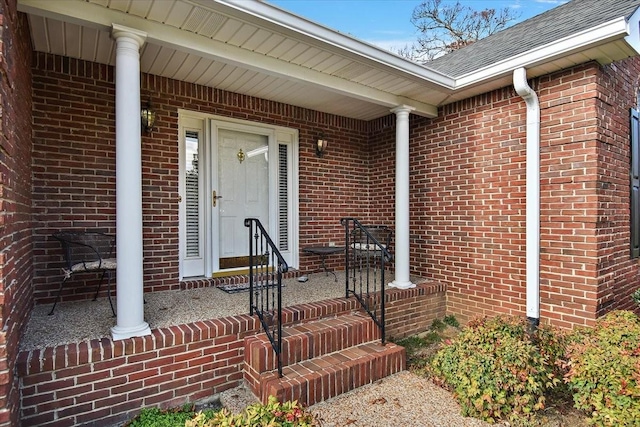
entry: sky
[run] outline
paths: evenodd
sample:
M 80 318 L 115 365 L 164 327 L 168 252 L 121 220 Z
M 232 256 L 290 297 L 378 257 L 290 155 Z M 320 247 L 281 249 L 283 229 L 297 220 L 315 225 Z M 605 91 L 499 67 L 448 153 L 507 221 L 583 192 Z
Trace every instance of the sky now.
M 421 0 L 267 0 L 268 2 L 295 14 L 333 29 L 386 49 L 394 51 L 412 44 L 417 38 L 417 32 L 410 20 L 414 8 L 420 4 Z M 501 9 L 506 7 L 511 8 L 521 15 L 519 21 L 527 19 L 566 2 L 568 0 L 458 0 L 462 5 L 467 6 L 479 11 L 489 8 Z M 455 0 L 442 1 L 455 4 Z

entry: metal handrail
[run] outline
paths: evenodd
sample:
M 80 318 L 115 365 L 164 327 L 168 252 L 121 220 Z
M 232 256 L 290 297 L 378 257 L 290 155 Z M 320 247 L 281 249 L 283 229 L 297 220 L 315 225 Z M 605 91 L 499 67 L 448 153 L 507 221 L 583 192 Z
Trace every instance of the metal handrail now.
M 393 256 L 389 250 L 391 237 L 391 231 L 385 226 L 365 226 L 354 218 L 342 218 L 341 223 L 345 229 L 345 294 L 347 298 L 354 296 L 380 329 L 382 343 L 385 344 L 385 282 L 384 278 L 385 272 L 385 264 L 393 261 Z M 384 245 L 380 240 L 381 232 L 385 235 Z M 374 236 L 373 229 L 378 236 Z
M 254 218 L 245 218 L 244 226 L 249 228 L 249 273 L 250 315 L 257 315 L 276 355 L 277 365 L 279 377 L 282 377 L 282 274 L 288 271 L 288 266 L 279 250 L 258 219 Z

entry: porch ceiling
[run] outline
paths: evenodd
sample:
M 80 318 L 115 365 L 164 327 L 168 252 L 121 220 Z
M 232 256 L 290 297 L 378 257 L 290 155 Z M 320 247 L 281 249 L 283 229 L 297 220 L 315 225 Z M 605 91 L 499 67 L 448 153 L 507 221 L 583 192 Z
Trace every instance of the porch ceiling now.
M 572 50 L 557 51 L 553 47 L 509 60 L 456 79 L 436 70 L 408 61 L 387 51 L 357 40 L 261 1 L 211 0 L 18 0 L 19 10 L 28 14 L 34 50 L 106 64 L 115 65 L 115 43 L 110 36 L 112 23 L 148 33 L 141 53 L 141 72 L 152 74 L 353 118 L 368 120 L 387 115 L 392 107 L 404 104 L 413 107 L 416 114 L 435 118 L 438 106 L 512 84 L 512 69 L 525 66 L 529 78 L 593 59 L 604 62 L 628 56 L 631 51 L 621 38 L 601 40 L 597 46 L 589 43 Z
M 232 3 L 204 0 L 99 0 L 73 1 L 25 0 L 19 2 L 19 9 L 28 14 L 34 50 L 107 64 L 115 65 L 115 42 L 110 36 L 112 23 L 147 32 L 147 41 L 141 50 L 141 71 L 147 73 L 350 117 L 367 120 L 389 114 L 389 109 L 402 104 L 414 106 L 418 114 L 434 117 L 437 113 L 436 103 L 446 97 L 439 85 L 426 81 L 422 75 L 411 76 L 406 71 L 381 66 L 380 61 L 353 53 L 343 48 L 301 33 L 304 29 L 287 28 L 258 16 L 259 8 L 265 8 L 300 26 L 321 27 L 316 24 L 260 2 L 250 4 L 258 13 L 249 14 Z M 390 54 L 367 44 L 372 56 Z M 440 75 L 415 64 L 418 73 Z M 357 43 L 349 37 L 339 36 L 348 42 Z M 323 27 L 327 33 L 338 34 Z

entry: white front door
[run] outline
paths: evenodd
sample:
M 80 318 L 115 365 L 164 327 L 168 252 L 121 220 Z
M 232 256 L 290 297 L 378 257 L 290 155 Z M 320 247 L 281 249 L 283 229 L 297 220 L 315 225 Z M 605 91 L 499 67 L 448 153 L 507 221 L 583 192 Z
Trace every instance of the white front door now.
M 248 265 L 249 230 L 244 225 L 245 218 L 258 218 L 291 268 L 298 266 L 298 133 L 294 129 L 272 126 L 181 110 L 179 114 L 180 144 L 179 148 L 180 168 L 179 202 L 180 206 L 180 278 L 197 277 L 210 277 L 217 273 L 245 269 Z
M 218 133 L 217 162 L 217 175 L 214 179 L 214 221 L 219 221 L 219 234 L 217 239 L 218 249 L 218 270 L 248 266 L 248 230 L 244 225 L 244 218 L 258 218 L 267 230 L 269 226 L 269 143 L 268 136 L 224 129 L 220 129 Z

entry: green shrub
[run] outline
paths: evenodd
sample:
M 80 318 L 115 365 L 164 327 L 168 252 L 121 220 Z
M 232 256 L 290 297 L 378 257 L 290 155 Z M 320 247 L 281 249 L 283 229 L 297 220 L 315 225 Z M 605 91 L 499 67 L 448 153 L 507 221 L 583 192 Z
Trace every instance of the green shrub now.
M 436 331 L 439 332 L 443 331 L 446 327 L 445 323 L 441 320 L 436 318 L 432 322 L 430 328 L 432 331 Z
M 567 347 L 567 361 L 569 369 L 566 379 L 573 394 L 575 407 L 589 412 L 593 423 L 600 426 L 637 426 L 640 421 L 640 321 L 636 315 L 627 311 L 614 311 L 597 320 L 594 328 L 580 328 L 574 332 Z
M 267 404 L 263 404 L 257 403 L 247 407 L 243 413 L 235 415 L 231 414 L 228 410 L 224 409 L 216 413 L 210 418 L 199 412 L 193 419 L 186 422 L 184 427 L 268 427 L 312 427 L 318 425 L 312 415 L 304 410 L 297 401 L 280 403 L 275 397 L 270 396 Z
M 472 321 L 463 329 L 459 335 L 438 352 L 431 365 L 432 373 L 437 381 L 451 389 L 462 408 L 463 415 L 476 417 L 491 423 L 504 419 L 517 420 L 527 419 L 536 411 L 545 407 L 545 392 L 560 382 L 561 372 L 555 365 L 556 357 L 564 353 L 564 338 L 549 327 L 541 327 L 533 334 L 528 333 L 529 325 L 525 319 L 507 316 L 499 316 L 491 319 L 485 318 Z
M 127 427 L 171 427 L 184 426 L 186 421 L 187 421 L 194 417 L 195 413 L 192 405 L 187 404 L 183 407 L 174 409 L 164 410 L 156 408 L 146 408 L 142 409 L 139 415 L 124 425 Z M 203 414 L 204 417 L 212 413 L 208 412 Z
M 640 289 L 637 289 L 632 295 L 632 299 L 639 307 L 640 305 Z
M 456 317 L 453 315 L 448 315 L 444 317 L 443 321 L 446 325 L 457 328 L 458 326 L 459 328 L 460 324 Z

